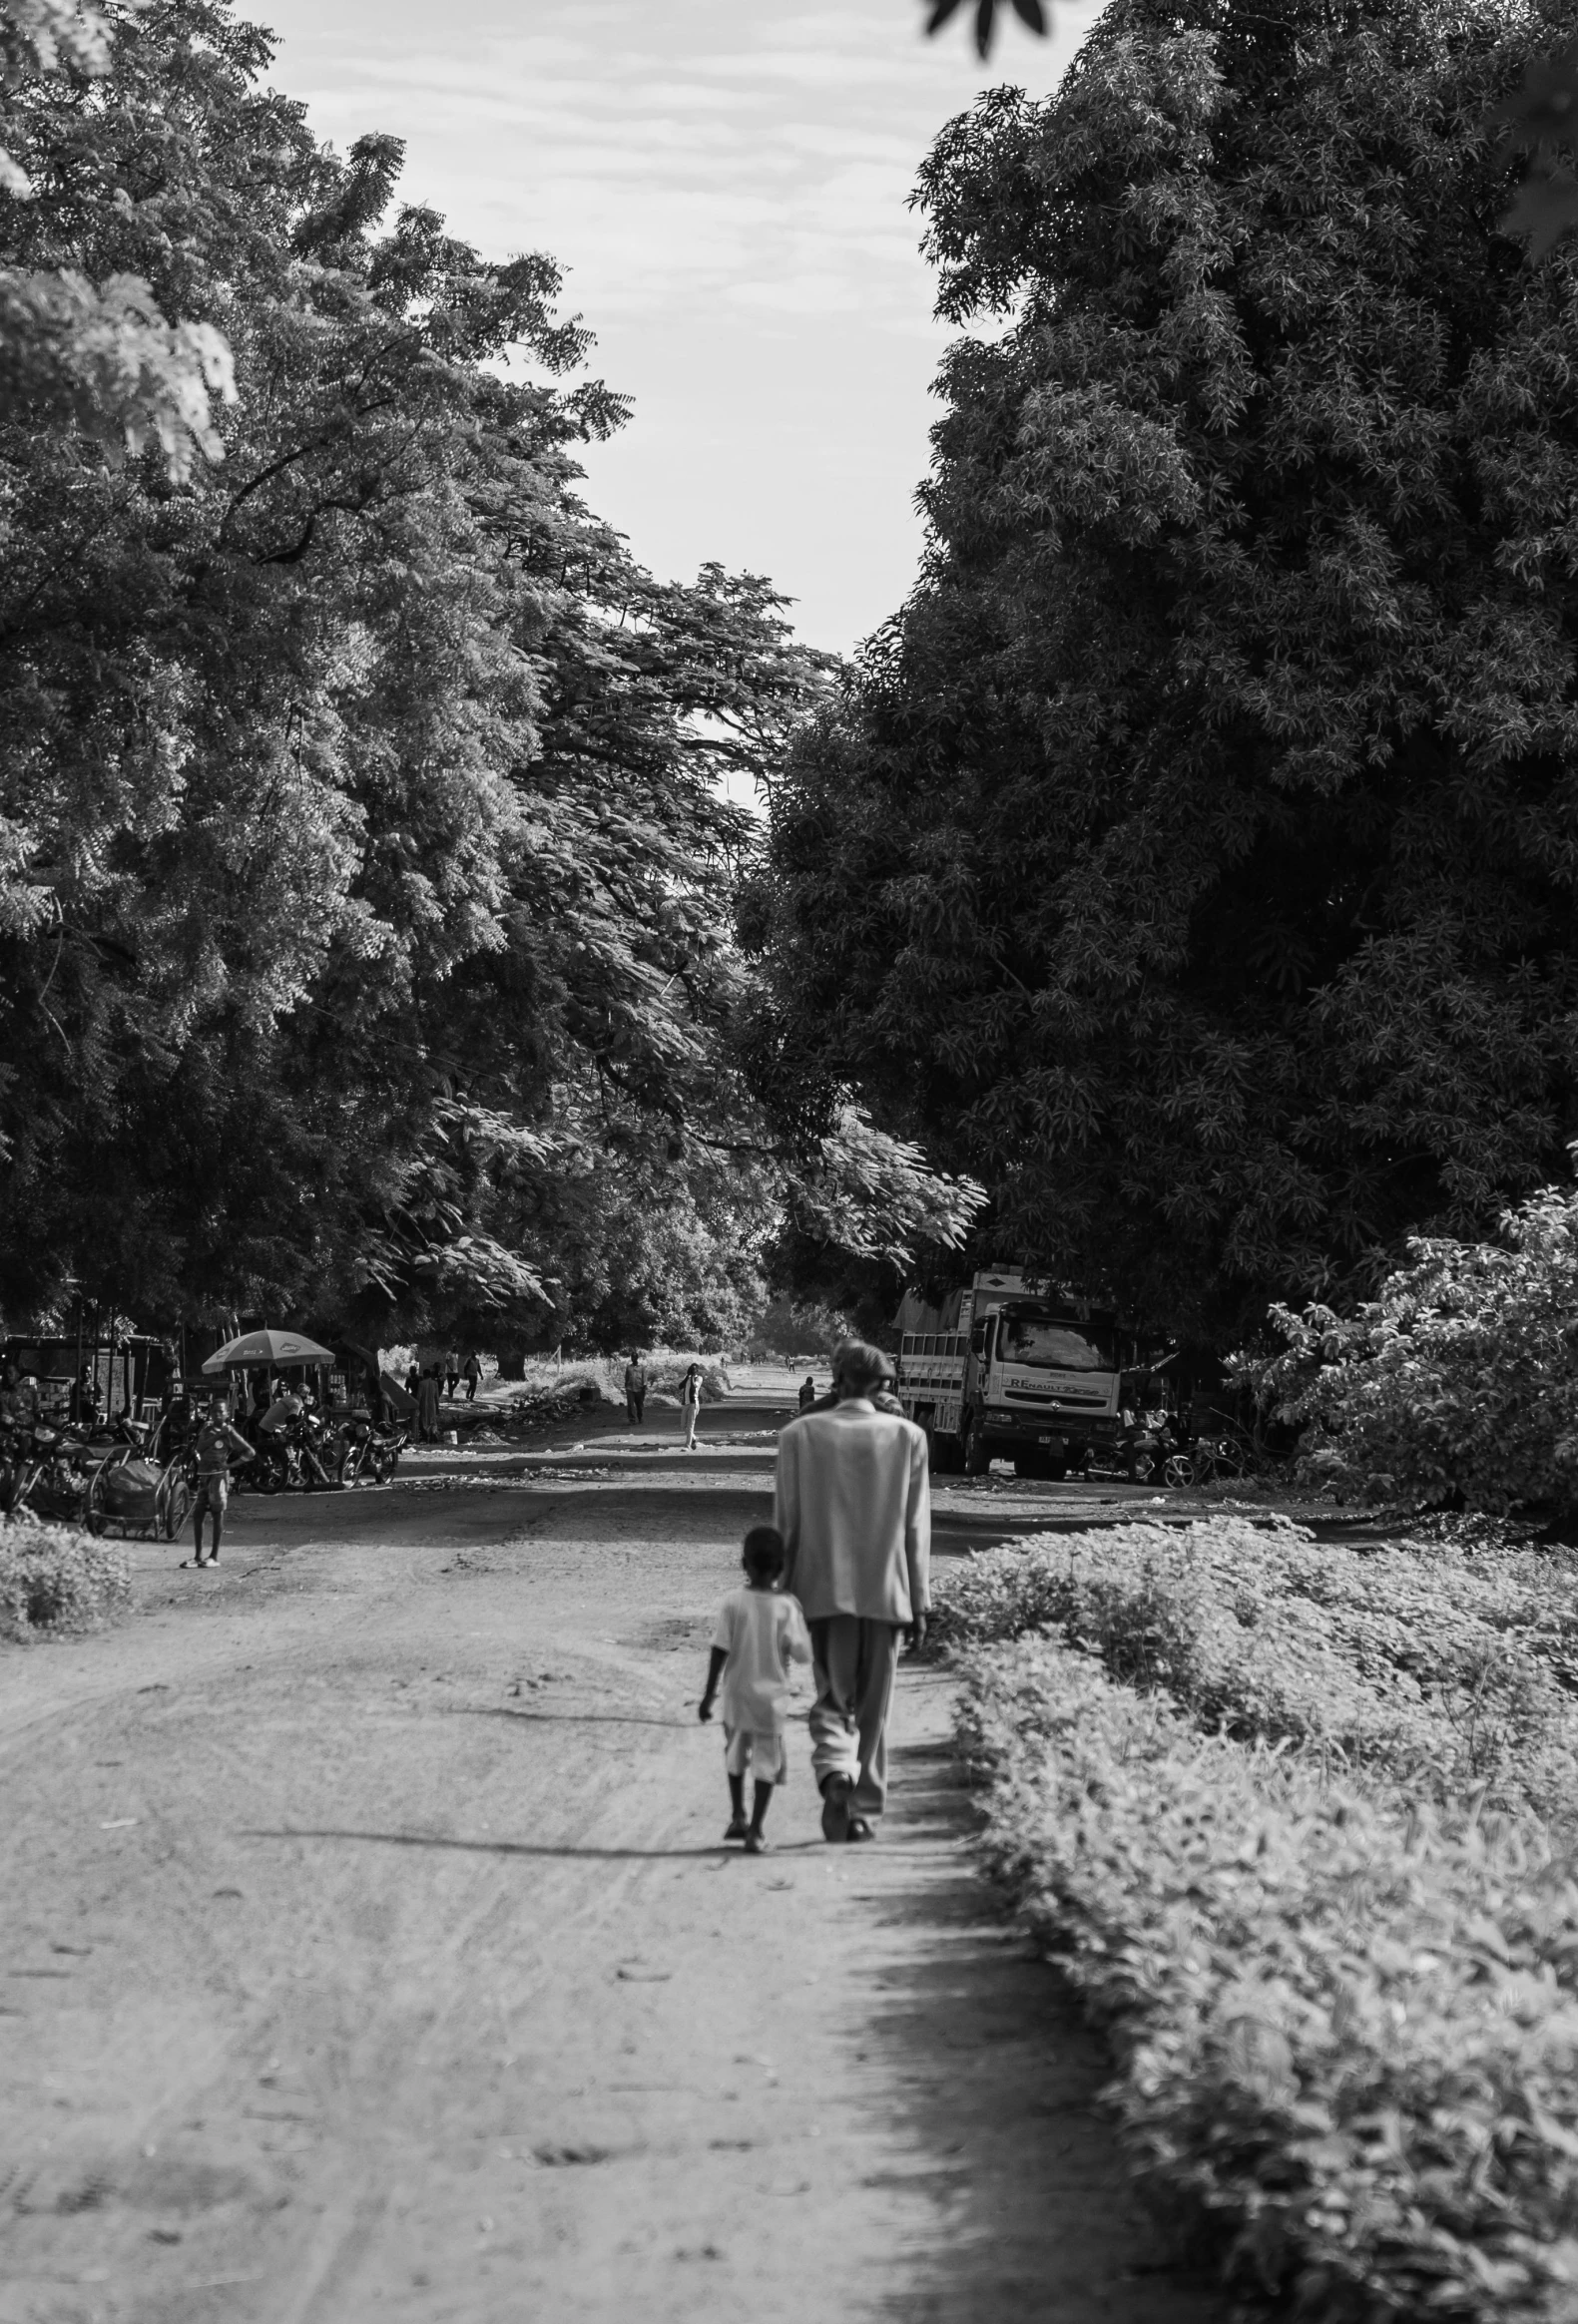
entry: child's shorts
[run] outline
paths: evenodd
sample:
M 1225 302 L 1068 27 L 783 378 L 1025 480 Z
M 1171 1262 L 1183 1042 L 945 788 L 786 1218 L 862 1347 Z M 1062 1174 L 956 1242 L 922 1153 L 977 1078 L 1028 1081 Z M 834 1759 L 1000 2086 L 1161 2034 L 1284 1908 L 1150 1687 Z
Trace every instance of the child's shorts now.
M 230 1489 L 228 1476 L 211 1473 L 198 1477 L 191 1513 L 195 1519 L 209 1513 L 222 1519 L 226 1512 Z
M 756 1781 L 783 1785 L 788 1772 L 786 1738 L 782 1733 L 764 1732 L 725 1726 L 726 1770 L 731 1775 L 743 1777 L 753 1772 Z

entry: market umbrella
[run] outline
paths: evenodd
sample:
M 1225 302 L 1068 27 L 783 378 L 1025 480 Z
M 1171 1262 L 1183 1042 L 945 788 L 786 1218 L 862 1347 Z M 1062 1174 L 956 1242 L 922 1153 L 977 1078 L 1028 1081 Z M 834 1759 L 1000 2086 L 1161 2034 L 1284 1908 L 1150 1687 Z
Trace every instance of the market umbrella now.
M 304 1335 L 287 1331 L 261 1329 L 246 1333 L 224 1345 L 204 1362 L 202 1369 L 205 1374 L 216 1374 L 235 1369 L 334 1362 L 332 1351 Z

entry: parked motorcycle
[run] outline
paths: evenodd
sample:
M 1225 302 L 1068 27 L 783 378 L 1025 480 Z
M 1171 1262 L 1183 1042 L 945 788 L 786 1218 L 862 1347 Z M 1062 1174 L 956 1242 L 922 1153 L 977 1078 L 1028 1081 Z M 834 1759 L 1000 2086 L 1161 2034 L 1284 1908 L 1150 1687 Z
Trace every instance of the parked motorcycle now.
M 393 1478 L 401 1452 L 408 1441 L 408 1430 L 397 1424 L 375 1424 L 362 1417 L 352 1421 L 347 1429 L 340 1469 L 340 1481 L 347 1486 L 363 1483 L 386 1484 Z
M 247 1470 L 248 1482 L 265 1495 L 292 1490 L 333 1489 L 343 1481 L 340 1474 L 341 1453 L 335 1436 L 313 1412 L 306 1411 L 275 1430 L 257 1432 L 258 1458 Z
M 7 1455 L 6 1512 L 29 1509 L 37 1516 L 58 1522 L 81 1523 L 85 1517 L 94 1467 L 87 1458 L 87 1438 L 37 1422 L 30 1427 L 13 1428 Z

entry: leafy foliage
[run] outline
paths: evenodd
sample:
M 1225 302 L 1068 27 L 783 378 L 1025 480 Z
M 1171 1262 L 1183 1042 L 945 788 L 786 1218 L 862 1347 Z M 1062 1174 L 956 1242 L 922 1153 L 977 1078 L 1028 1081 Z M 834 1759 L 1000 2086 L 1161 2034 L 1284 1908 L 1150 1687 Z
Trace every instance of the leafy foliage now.
M 1531 269 L 1497 229 L 1516 168 L 1485 115 L 1565 22 L 1490 0 L 1358 7 L 1121 0 L 1102 17 L 1055 98 L 998 89 L 945 130 L 920 180 L 943 316 L 978 328 L 945 361 L 923 581 L 774 784 L 773 875 L 755 917 L 783 1009 L 799 1008 L 802 1048 L 892 1131 L 985 1181 L 992 1201 L 976 1247 L 1111 1289 L 1135 1314 L 1223 1345 L 1273 1296 L 1309 1298 L 1370 1288 L 1409 1231 L 1470 1234 L 1555 1169 L 1577 1111 L 1572 487 L 1578 455 L 1578 304 L 1567 254 Z
M 1271 1319 L 1284 1344 L 1272 1357 L 1241 1356 L 1238 1366 L 1261 1400 L 1309 1430 L 1302 1449 L 1306 1474 L 1360 1498 L 1461 1499 L 1474 1509 L 1503 1511 L 1520 1504 L 1571 1506 L 1578 1489 L 1578 1190 L 1552 1185 L 1508 1213 L 1499 1245 L 1423 1237 L 1410 1243 L 1409 1258 L 1351 1318 L 1315 1304 L 1300 1313 L 1274 1306 Z
M 961 1739 L 990 1788 L 983 1855 L 1114 2038 L 1121 2068 L 1110 2092 L 1146 2174 L 1215 2219 L 1228 2265 L 1258 2292 L 1296 2295 L 1303 2313 L 1335 2320 L 1436 2314 L 1478 2324 L 1544 2324 L 1570 2313 L 1578 2248 L 1573 2232 L 1578 2082 L 1573 2073 L 1578 1902 L 1568 1847 L 1533 1816 L 1486 1817 L 1478 1806 L 1418 1807 L 1351 1775 L 1330 1783 L 1315 1761 L 1205 1733 L 1161 1694 L 1139 1695 L 1109 1678 L 1090 1655 L 1042 1636 L 974 1656 L 967 1665 Z
M 271 1307 L 337 1318 L 364 1340 L 489 1318 L 516 1342 L 636 1329 L 721 1334 L 761 1291 L 756 1258 L 796 1171 L 835 1223 L 886 1249 L 957 1216 L 960 1190 L 838 1108 L 791 1153 L 766 1116 L 751 1073 L 752 980 L 732 942 L 733 895 L 755 839 L 724 778 L 765 777 L 829 666 L 794 643 L 771 585 L 709 565 L 692 587 L 657 583 L 579 499 L 575 447 L 622 424 L 625 401 L 579 371 L 591 343 L 546 256 L 489 266 L 420 206 L 393 212 L 399 143 L 368 135 L 342 160 L 312 140 L 300 107 L 263 86 L 269 41 L 210 0 L 160 0 L 120 13 L 106 75 L 28 79 L 8 92 L 3 132 L 33 188 L 26 203 L 0 195 L 0 258 L 18 278 L 149 283 L 152 300 L 233 349 L 238 401 L 223 417 L 224 469 L 97 457 L 60 415 L 0 414 L 0 1128 L 9 1169 L 0 1234 L 0 1297 L 46 1308 L 67 1278 L 150 1319 Z
M 997 15 L 996 0 L 975 0 L 973 33 L 978 56 L 984 61 L 990 53 Z M 1013 12 L 1026 27 L 1043 38 L 1049 29 L 1041 0 L 1011 0 Z M 931 0 L 925 29 L 928 36 L 934 36 L 955 14 L 963 0 Z
M 41 1522 L 25 1511 L 0 1524 L 0 1634 L 21 1641 L 61 1636 L 96 1628 L 125 1616 L 130 1606 L 130 1558 L 125 1544 Z
M 234 378 L 229 345 L 212 323 L 168 323 L 141 277 L 117 273 L 97 288 L 79 272 L 0 268 L 0 416 L 67 418 L 111 449 L 129 448 L 134 454 L 157 442 L 172 478 L 185 479 L 195 447 L 214 460 L 223 454 L 211 414 L 210 395 L 234 402 Z M 105 12 L 59 0 L 0 0 L 0 102 L 30 77 L 68 70 L 89 79 L 108 71 L 112 24 Z M 0 144 L 0 194 L 24 201 L 34 192 L 27 170 Z
M 1472 1562 L 1442 1549 L 1358 1553 L 1317 1545 L 1307 1530 L 1286 1523 L 1273 1531 L 1224 1516 L 1178 1531 L 1148 1524 L 1036 1539 L 974 1559 L 950 1576 L 938 1604 L 935 1634 L 944 1645 L 1002 1642 L 1042 1629 L 1096 1654 L 1117 1681 L 1165 1693 L 1209 1730 L 1305 1752 L 1323 1767 L 1353 1769 L 1407 1797 L 1452 1798 L 1476 1787 L 1502 1807 L 1559 1807 L 1570 1798 L 1578 1762 L 1578 1621 L 1571 1609 L 1571 1570 L 1528 1553 Z
M 1511 144 L 1528 157 L 1516 199 L 1501 222 L 1504 232 L 1528 234 L 1532 257 L 1541 259 L 1578 221 L 1578 183 L 1569 160 L 1560 158 L 1564 150 L 1570 155 L 1575 131 L 1574 105 L 1578 100 L 1578 49 L 1577 45 L 1561 55 L 1532 59 L 1521 86 L 1490 113 L 1490 123 L 1504 126 Z

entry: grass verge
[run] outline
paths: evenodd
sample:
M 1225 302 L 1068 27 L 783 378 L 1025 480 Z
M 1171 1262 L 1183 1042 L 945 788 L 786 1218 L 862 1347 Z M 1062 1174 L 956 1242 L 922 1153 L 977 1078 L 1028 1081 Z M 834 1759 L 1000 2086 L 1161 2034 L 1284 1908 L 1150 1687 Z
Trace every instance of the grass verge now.
M 16 1641 L 65 1636 L 97 1628 L 124 1617 L 130 1608 L 130 1559 L 125 1543 L 43 1523 L 23 1512 L 0 1525 L 0 1634 Z
M 1455 1572 L 1439 1559 L 1350 1560 L 1285 1528 L 1273 1535 L 1218 1520 L 1185 1539 L 1062 1541 L 973 1559 L 947 1595 L 941 1628 L 962 1646 L 961 1742 L 984 1787 L 983 1858 L 1110 2034 L 1119 2066 L 1111 2093 L 1144 2174 L 1215 2224 L 1229 2271 L 1320 2320 L 1451 2316 L 1491 2324 L 1568 2324 L 1578 2313 L 1578 1890 L 1568 1814 L 1541 1816 L 1505 1765 L 1505 1734 L 1477 1774 L 1461 1733 L 1464 1673 L 1490 1640 L 1538 1679 L 1545 1782 L 1567 1742 L 1568 1646 L 1562 1577 L 1537 1561 Z M 1456 1774 L 1429 1773 L 1419 1754 L 1432 1735 Z M 1280 1641 L 1274 1683 L 1254 1666 L 1267 1638 Z M 1376 1723 L 1358 1716 L 1366 1682 L 1383 1708 Z M 1342 1681 L 1323 1718 L 1315 1690 Z

